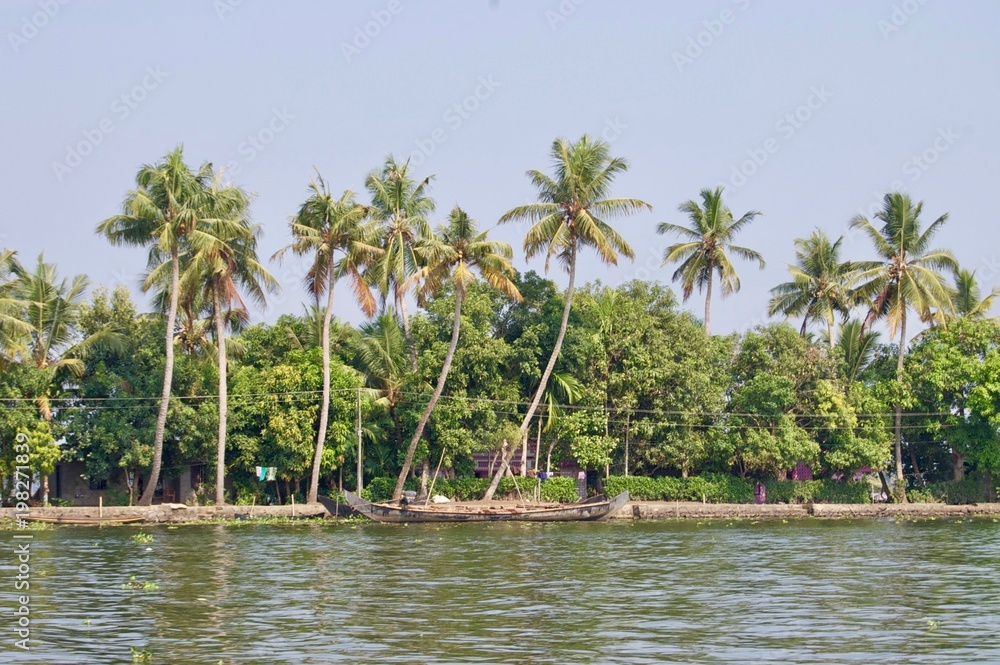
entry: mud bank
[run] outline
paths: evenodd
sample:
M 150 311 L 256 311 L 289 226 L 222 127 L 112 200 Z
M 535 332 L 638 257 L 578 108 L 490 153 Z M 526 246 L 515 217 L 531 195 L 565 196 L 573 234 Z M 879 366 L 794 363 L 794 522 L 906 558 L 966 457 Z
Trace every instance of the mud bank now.
M 975 515 L 1000 515 L 1000 503 L 990 503 L 966 505 L 922 504 L 708 504 L 693 502 L 652 502 L 634 501 L 625 506 L 614 518 L 651 520 L 662 519 L 722 519 L 741 518 L 764 519 L 781 519 L 815 517 L 824 518 L 956 517 Z
M 277 517 L 293 518 L 322 517 L 330 515 L 321 504 L 266 506 L 226 506 L 219 508 L 212 506 L 190 506 L 174 503 L 149 506 L 123 506 L 105 507 L 100 510 L 96 507 L 34 507 L 29 510 L 29 515 L 50 518 L 72 519 L 77 518 L 109 518 L 142 517 L 145 523 L 176 523 L 214 521 L 241 518 L 248 515 L 254 518 Z M 14 508 L 2 508 L 0 515 L 4 520 L 13 520 L 16 512 Z

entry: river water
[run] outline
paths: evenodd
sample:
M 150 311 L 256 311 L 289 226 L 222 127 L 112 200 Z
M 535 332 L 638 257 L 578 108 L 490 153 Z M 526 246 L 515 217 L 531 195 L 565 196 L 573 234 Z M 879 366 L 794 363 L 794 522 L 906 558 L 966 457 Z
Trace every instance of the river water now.
M 158 526 L 143 529 L 155 539 L 146 545 L 131 541 L 136 527 L 65 528 L 32 532 L 31 651 L 14 649 L 14 618 L 4 607 L 2 663 L 132 663 L 132 648 L 152 654 L 152 663 L 623 663 L 927 663 L 1000 662 L 1000 524 L 991 519 L 923 521 L 819 521 L 616 522 L 587 524 L 404 525 L 346 524 Z M 3 570 L 12 598 L 13 533 L 0 532 L 11 543 Z M 122 590 L 131 577 L 159 585 L 156 590 Z

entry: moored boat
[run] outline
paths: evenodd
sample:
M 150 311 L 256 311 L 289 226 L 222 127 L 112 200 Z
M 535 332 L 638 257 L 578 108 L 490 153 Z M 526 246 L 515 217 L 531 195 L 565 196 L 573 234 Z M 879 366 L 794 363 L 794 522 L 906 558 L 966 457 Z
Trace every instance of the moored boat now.
M 100 517 L 82 516 L 78 517 L 64 516 L 51 516 L 27 515 L 20 519 L 27 521 L 43 523 L 73 525 L 88 525 L 121 524 L 136 523 L 144 520 L 146 518 L 139 516 L 113 517 Z
M 434 504 L 423 506 L 369 502 L 350 492 L 344 491 L 347 504 L 357 512 L 379 522 L 482 522 L 505 521 L 594 521 L 609 517 L 622 508 L 630 499 L 627 491 L 611 499 L 599 496 L 580 503 L 563 505 L 555 504 L 518 504 L 514 505 L 464 504 Z

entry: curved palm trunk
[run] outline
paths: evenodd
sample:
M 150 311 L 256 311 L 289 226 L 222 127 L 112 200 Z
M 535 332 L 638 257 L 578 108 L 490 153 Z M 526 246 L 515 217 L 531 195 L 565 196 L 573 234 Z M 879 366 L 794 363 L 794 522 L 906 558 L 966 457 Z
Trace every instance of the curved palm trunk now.
M 227 360 L 225 334 L 225 327 L 221 307 L 218 284 L 213 288 L 213 299 L 218 351 L 218 370 L 219 374 L 218 385 L 219 394 L 218 419 L 218 438 L 215 506 L 224 506 L 225 460 L 228 408 L 227 381 Z
M 710 312 L 712 292 L 713 282 L 714 274 L 713 276 L 714 265 L 710 265 L 709 270 L 709 278 L 706 291 L 705 311 L 704 318 L 705 330 L 706 336 L 710 336 Z
M 179 279 L 179 252 L 176 244 L 171 250 L 172 275 L 170 301 L 167 316 L 165 342 L 165 364 L 161 398 L 154 436 L 154 446 L 152 467 L 149 480 L 137 505 L 147 506 L 151 505 L 161 470 L 164 434 L 171 392 L 174 360 L 174 350 L 173 339 L 178 303 Z
M 461 289 L 456 289 L 453 331 L 449 347 L 434 391 L 419 421 L 413 437 L 410 443 L 393 492 L 393 500 L 399 500 L 402 496 L 405 481 L 410 469 L 417 446 L 432 412 L 441 395 L 452 364 L 460 333 L 462 303 L 464 295 Z
M 903 473 L 902 456 L 902 405 L 898 401 L 895 406 L 895 459 L 896 483 L 902 483 L 904 479 Z M 906 339 L 906 309 L 904 305 L 902 310 L 900 322 L 900 345 L 898 357 L 896 377 L 897 383 L 902 382 Z M 900 496 L 900 500 L 903 504 L 908 502 L 905 492 Z
M 318 501 L 318 485 L 325 439 L 328 427 L 330 392 L 330 330 L 334 301 L 333 260 L 332 253 L 328 269 L 328 293 L 326 310 L 324 316 L 321 338 L 322 350 L 323 383 L 322 388 L 322 399 L 316 446 L 309 489 L 307 497 L 307 503 L 314 503 Z
M 413 372 L 418 371 L 418 361 L 415 347 L 412 342 L 412 338 L 410 324 L 405 299 L 405 294 L 397 292 L 396 299 L 397 310 L 402 323 L 404 335 Z
M 527 435 L 528 428 L 548 383 L 559 355 L 568 325 L 575 282 L 576 256 L 576 245 L 574 245 L 570 263 L 569 280 L 565 296 L 565 304 L 558 335 L 549 360 L 528 410 L 520 426 L 522 442 Z M 491 483 L 484 496 L 484 501 L 492 499 L 517 446 L 510 446 L 507 451 L 503 453 L 503 460 L 493 477 Z
M 829 346 L 831 350 L 835 347 L 834 336 L 834 323 L 832 315 L 827 320 L 828 336 L 828 340 Z

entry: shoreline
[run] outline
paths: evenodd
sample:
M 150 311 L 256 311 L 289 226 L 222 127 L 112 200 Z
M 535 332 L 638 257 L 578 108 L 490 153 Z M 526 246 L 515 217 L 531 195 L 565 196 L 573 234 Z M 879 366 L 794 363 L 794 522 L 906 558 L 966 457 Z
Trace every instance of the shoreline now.
M 649 521 L 703 519 L 794 519 L 815 518 L 828 519 L 851 518 L 926 518 L 1000 515 L 1000 503 L 953 505 L 929 503 L 883 504 L 717 504 L 694 502 L 669 502 L 633 501 L 608 519 Z M 47 517 L 71 519 L 84 517 L 97 518 L 99 513 L 104 518 L 141 517 L 140 525 L 163 524 L 201 524 L 264 518 L 304 519 L 333 517 L 322 504 L 305 504 L 270 506 L 187 506 L 183 504 L 158 504 L 151 506 L 109 506 L 99 511 L 98 507 L 88 506 L 32 508 L 28 514 Z M 14 523 L 16 512 L 15 508 L 0 508 L 0 521 L 6 524 Z

